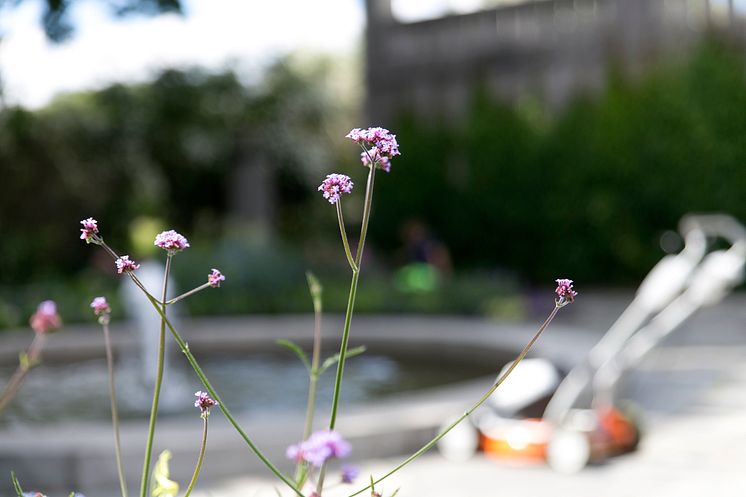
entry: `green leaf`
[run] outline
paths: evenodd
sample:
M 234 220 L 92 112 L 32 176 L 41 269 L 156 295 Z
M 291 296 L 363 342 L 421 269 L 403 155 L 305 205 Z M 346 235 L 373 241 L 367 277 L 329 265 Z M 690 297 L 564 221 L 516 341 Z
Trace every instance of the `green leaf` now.
M 151 493 L 152 497 L 175 497 L 178 493 L 180 484 L 170 479 L 169 461 L 172 457 L 170 450 L 164 450 L 159 456 L 154 467 L 152 487 Z
M 72 493 L 71 491 L 68 497 L 74 497 L 76 493 L 76 492 L 73 491 Z
M 307 270 L 306 274 L 309 290 L 309 292 L 312 298 L 315 313 L 320 313 L 322 308 L 322 294 L 323 288 L 318 279 L 314 274 Z
M 276 344 L 285 348 L 295 353 L 298 358 L 302 361 L 306 368 L 310 373 L 311 368 L 306 354 L 299 346 L 291 341 L 283 339 L 278 339 L 280 340 L 276 340 Z
M 17 497 L 24 497 L 23 495 L 23 491 L 18 480 L 14 471 L 11 471 L 11 480 L 13 484 L 14 489 L 16 493 Z
M 400 491 L 400 487 L 398 488 L 392 493 L 390 497 L 395 497 L 398 493 Z
M 339 361 L 339 355 L 338 353 L 333 356 L 327 358 L 319 369 L 318 374 L 319 375 L 323 374 L 328 368 L 335 364 Z M 363 353 L 367 350 L 365 346 L 360 346 L 348 350 L 346 356 L 348 358 L 354 357 Z
M 315 299 L 320 298 L 322 294 L 323 288 L 318 279 L 312 272 L 308 271 L 307 270 L 306 274 L 310 295 Z

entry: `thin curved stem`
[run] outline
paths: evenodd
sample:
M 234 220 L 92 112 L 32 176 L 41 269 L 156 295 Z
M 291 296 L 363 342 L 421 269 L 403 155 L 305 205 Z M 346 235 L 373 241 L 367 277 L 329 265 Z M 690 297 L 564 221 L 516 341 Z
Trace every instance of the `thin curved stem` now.
M 341 204 L 341 198 L 336 201 L 336 208 L 339 226 L 342 240 L 346 256 L 352 270 L 356 271 L 358 267 L 352 256 L 346 233 Z
M 147 491 L 149 483 L 151 458 L 156 424 L 165 363 L 165 314 L 168 284 L 172 255 L 168 254 L 167 256 L 163 282 L 162 299 L 158 304 L 162 311 L 159 335 L 155 382 L 146 442 L 146 446 L 142 472 L 140 497 L 147 497 Z
M 159 302 L 144 286 L 132 271 L 127 271 L 128 275 L 148 299 L 167 327 L 183 353 L 205 388 L 209 393 L 219 404 L 219 408 L 252 451 L 269 470 L 300 497 L 305 497 L 301 491 L 284 475 L 274 466 L 242 428 L 233 416 L 213 387 L 190 351 L 188 346 L 167 318 L 162 306 L 163 302 Z M 101 240 L 101 245 L 114 259 L 118 258 L 117 254 Z
M 355 264 L 359 272 L 362 260 L 364 247 L 367 234 L 370 216 L 372 208 L 372 197 L 376 168 L 374 163 L 370 163 L 372 164 L 369 168 L 369 173 L 366 188 L 365 200 L 361 228 L 360 237 L 355 258 Z
M 166 305 L 170 305 L 180 301 L 211 286 L 209 282 L 203 284 L 172 299 L 166 301 Z
M 208 414 L 206 411 L 203 415 L 203 430 L 199 454 L 195 469 L 191 480 L 185 493 L 184 497 L 189 497 L 197 480 L 204 459 L 204 455 L 206 446 L 208 426 Z
M 314 313 L 314 334 L 311 365 L 309 373 L 309 382 L 306 413 L 302 440 L 307 440 L 311 434 L 315 410 L 318 376 L 319 378 L 319 365 L 321 353 L 321 332 L 322 310 L 322 302 L 320 290 L 314 291 L 314 283 L 309 275 L 309 287 L 313 301 Z M 304 477 L 304 461 L 299 461 L 296 468 L 296 481 L 299 486 L 302 486 Z
M 194 356 L 189 349 L 188 345 L 166 317 L 161 307 L 161 303 L 151 295 L 146 292 L 146 295 L 154 308 L 162 318 L 181 351 L 211 397 L 218 402 L 218 407 L 239 434 L 254 453 L 271 472 L 291 489 L 300 497 L 304 497 L 300 490 L 284 475 L 268 459 L 241 427 L 205 375 Z
M 321 354 L 321 335 L 322 313 L 322 303 L 320 295 L 313 295 L 314 315 L 314 337 L 311 362 L 311 369 L 309 377 L 309 389 L 305 422 L 303 436 L 304 441 L 310 436 L 312 428 L 315 409 L 315 405 L 319 365 Z
M 449 425 L 434 438 L 417 451 L 379 479 L 375 480 L 372 484 L 376 484 L 386 479 L 429 450 L 448 433 L 470 415 L 488 399 L 513 371 L 529 351 L 556 315 L 561 306 L 556 306 L 538 330 L 519 354 L 508 369 L 497 379 L 486 393 L 457 419 Z M 371 488 L 371 484 L 365 487 L 348 496 L 353 497 Z
M 5 389 L 0 399 L 0 413 L 2 413 L 17 393 L 31 368 L 38 362 L 43 346 L 46 340 L 46 335 L 43 333 L 35 333 L 34 339 L 28 348 L 26 354 L 26 358 L 25 362 L 21 362 L 12 376 L 9 380 Z
M 370 217 L 375 174 L 375 163 L 371 162 L 366 188 L 360 236 L 354 263 L 351 263 L 352 274 L 343 330 L 336 373 L 329 426 L 330 431 L 335 429 L 342 381 L 350 333 L 351 322 L 353 314 L 364 248 Z M 316 492 L 321 496 L 327 465 L 326 461 L 322 466 L 319 473 L 319 479 Z
M 115 453 L 118 475 L 122 497 L 127 497 L 127 491 L 121 454 L 120 429 L 115 386 L 113 364 L 113 357 L 108 322 L 104 321 L 102 324 L 105 342 L 105 346 L 107 363 L 111 410 L 112 421 L 112 425 L 114 433 Z

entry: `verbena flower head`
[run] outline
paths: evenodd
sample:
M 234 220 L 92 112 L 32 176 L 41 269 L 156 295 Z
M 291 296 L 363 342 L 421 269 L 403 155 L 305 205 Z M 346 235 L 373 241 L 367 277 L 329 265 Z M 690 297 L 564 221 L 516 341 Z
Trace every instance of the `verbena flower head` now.
M 57 311 L 57 307 L 55 302 L 51 300 L 47 300 L 42 302 L 38 305 L 37 310 L 30 319 L 30 325 L 35 332 L 40 334 L 52 332 L 62 326 L 62 321 Z
M 164 231 L 157 235 L 154 242 L 155 245 L 167 251 L 171 256 L 177 252 L 181 251 L 190 246 L 186 238 L 182 235 L 173 230 L 167 230 L 169 231 Z
M 556 279 L 557 287 L 554 292 L 557 294 L 556 304 L 559 306 L 563 306 L 573 302 L 575 297 L 577 296 L 577 292 L 573 288 L 573 280 L 567 279 Z
M 318 191 L 323 191 L 323 197 L 328 200 L 332 204 L 336 204 L 340 199 L 342 193 L 350 193 L 354 185 L 349 176 L 334 173 L 326 176 L 326 178 L 318 188 Z
M 351 445 L 346 441 L 342 437 L 337 431 L 322 430 L 314 433 L 305 441 L 299 444 L 290 446 L 286 451 L 286 455 L 289 459 L 299 462 L 304 461 L 316 467 L 322 466 L 327 459 L 334 458 L 342 458 L 347 456 L 351 451 Z
M 396 156 L 400 155 L 398 143 L 396 139 L 396 135 L 391 134 L 387 129 L 379 127 L 373 127 L 365 129 L 355 128 L 348 133 L 346 137 L 359 144 L 369 152 L 361 154 L 361 159 L 364 165 L 369 166 L 371 157 L 375 163 L 382 169 L 388 172 L 390 171 L 390 159 Z
M 198 391 L 194 393 L 197 398 L 194 403 L 195 407 L 199 408 L 203 417 L 209 415 L 209 408 L 220 405 L 218 402 L 211 398 L 207 392 Z
M 96 316 L 101 316 L 101 315 L 110 313 L 111 309 L 104 296 L 94 298 L 90 305 L 91 308 L 93 309 Z
M 341 470 L 341 479 L 343 483 L 353 483 L 355 479 L 356 479 L 360 472 L 359 468 L 357 466 L 349 464 L 343 464 Z
M 208 284 L 214 288 L 220 287 L 221 282 L 226 280 L 224 275 L 217 269 L 213 268 L 208 276 Z
M 128 255 L 123 255 L 117 259 L 115 263 L 117 268 L 117 271 L 120 275 L 124 272 L 132 271 L 137 269 L 141 266 L 134 261 L 130 260 Z
M 82 224 L 80 239 L 84 240 L 88 243 L 95 243 L 95 235 L 97 235 L 99 231 L 97 225 L 97 221 L 91 217 L 80 221 L 81 226 Z

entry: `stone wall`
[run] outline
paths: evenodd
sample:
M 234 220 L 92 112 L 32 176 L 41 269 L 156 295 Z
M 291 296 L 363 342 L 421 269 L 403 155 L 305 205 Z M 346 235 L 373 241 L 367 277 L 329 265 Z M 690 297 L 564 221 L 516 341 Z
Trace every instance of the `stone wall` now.
M 390 0 L 367 0 L 368 27 L 366 37 L 368 101 L 367 108 L 371 122 L 387 122 L 401 111 L 412 110 L 421 115 L 443 114 L 457 118 L 475 87 L 482 83 L 497 97 L 513 102 L 527 95 L 537 96 L 552 108 L 559 108 L 575 94 L 597 90 L 603 86 L 610 68 L 615 67 L 633 76 L 655 61 L 685 53 L 711 26 L 729 26 L 736 32 L 742 25 L 733 8 L 733 0 L 564 0 L 538 0 L 471 13 L 411 23 L 399 23 L 392 14 Z

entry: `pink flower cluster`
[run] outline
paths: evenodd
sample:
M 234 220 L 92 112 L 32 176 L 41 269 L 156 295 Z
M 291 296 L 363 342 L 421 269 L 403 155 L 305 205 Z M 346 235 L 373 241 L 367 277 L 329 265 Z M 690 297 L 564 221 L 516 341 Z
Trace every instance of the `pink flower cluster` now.
M 47 333 L 61 327 L 62 323 L 61 319 L 57 311 L 57 307 L 55 302 L 51 300 L 47 300 L 42 302 L 38 305 L 37 310 L 32 316 L 30 320 L 30 325 L 35 332 L 40 334 Z
M 106 300 L 106 298 L 102 296 L 102 297 L 95 297 L 89 306 L 93 309 L 96 316 L 101 316 L 101 315 L 110 313 L 111 310 L 109 305 Z
M 208 276 L 208 283 L 211 287 L 216 288 L 220 287 L 221 282 L 226 280 L 224 275 L 217 269 L 213 268 L 211 273 Z
M 167 230 L 169 231 L 164 231 L 157 235 L 153 244 L 167 251 L 172 255 L 177 252 L 181 251 L 190 246 L 186 238 L 182 235 L 173 230 Z
M 194 394 L 197 398 L 195 401 L 194 406 L 200 409 L 201 413 L 204 414 L 208 412 L 211 407 L 218 406 L 219 404 L 218 402 L 211 398 L 207 392 L 198 391 Z
M 314 433 L 305 441 L 298 444 L 289 446 L 285 454 L 288 458 L 297 462 L 305 461 L 315 467 L 321 467 L 325 461 L 331 458 L 342 458 L 347 456 L 351 451 L 351 445 L 346 441 L 342 437 L 337 431 L 322 430 Z
M 557 301 L 558 305 L 565 305 L 573 302 L 575 297 L 577 296 L 577 292 L 573 288 L 573 280 L 567 279 L 557 279 L 556 282 L 558 286 L 555 291 L 558 297 Z
M 400 155 L 398 143 L 396 139 L 396 135 L 391 134 L 387 129 L 379 127 L 373 127 L 365 129 L 354 128 L 345 136 L 364 147 L 365 151 L 361 155 L 361 161 L 366 166 L 370 166 L 372 161 L 380 168 L 387 172 L 390 172 L 390 159 L 396 156 Z
M 350 193 L 354 185 L 349 176 L 334 173 L 326 176 L 326 178 L 318 188 L 318 191 L 323 191 L 323 197 L 328 200 L 332 204 L 336 204 L 340 199 L 342 193 Z
M 91 217 L 90 218 L 80 221 L 80 223 L 83 227 L 81 231 L 80 239 L 90 243 L 94 241 L 94 235 L 97 235 L 99 231 L 97 225 L 97 221 Z
M 134 261 L 129 259 L 129 255 L 123 255 L 117 259 L 115 263 L 117 268 L 117 271 L 120 275 L 124 272 L 132 271 L 137 269 L 141 266 Z

